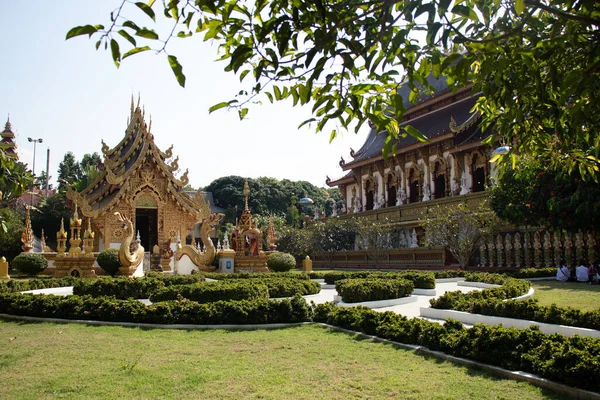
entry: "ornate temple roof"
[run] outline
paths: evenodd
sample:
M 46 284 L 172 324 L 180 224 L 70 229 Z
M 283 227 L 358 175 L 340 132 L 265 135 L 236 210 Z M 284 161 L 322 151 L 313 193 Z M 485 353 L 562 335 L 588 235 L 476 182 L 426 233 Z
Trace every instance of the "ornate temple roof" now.
M 0 146 L 3 148 L 7 155 L 11 157 L 18 158 L 17 150 L 17 146 L 15 142 L 15 135 L 12 131 L 12 126 L 8 117 L 6 122 L 4 131 L 0 134 L 1 136 Z
M 172 145 L 165 153 L 156 146 L 151 130 L 152 121 L 147 125 L 144 119 L 145 113 L 139 106 L 135 107 L 132 97 L 130 116 L 124 138 L 112 149 L 102 141 L 102 152 L 104 160 L 104 167 L 96 179 L 85 189 L 80 194 L 71 189 L 67 190 L 67 197 L 79 204 L 82 212 L 85 216 L 94 218 L 109 211 L 118 204 L 120 200 L 126 196 L 133 196 L 135 191 L 154 185 L 153 180 L 160 178 L 166 178 L 166 187 L 162 188 L 165 193 L 181 207 L 192 215 L 204 218 L 210 213 L 207 203 L 202 193 L 197 193 L 194 199 L 182 189 L 188 184 L 187 169 L 180 179 L 175 178 L 174 172 L 178 170 L 178 158 L 168 163 L 172 155 Z M 149 165 L 153 165 L 152 171 L 142 168 Z M 142 174 L 140 179 L 138 172 Z

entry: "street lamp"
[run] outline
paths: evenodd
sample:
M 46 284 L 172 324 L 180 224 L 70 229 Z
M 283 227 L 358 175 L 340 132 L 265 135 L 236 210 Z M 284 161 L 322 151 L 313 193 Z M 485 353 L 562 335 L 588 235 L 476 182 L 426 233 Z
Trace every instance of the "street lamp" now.
M 34 194 L 35 182 L 35 168 L 36 148 L 36 144 L 38 143 L 42 143 L 44 139 L 40 138 L 34 139 L 30 137 L 28 137 L 28 141 L 34 143 L 33 164 L 32 172 L 34 180 L 33 185 L 32 183 L 31 203 L 33 205 Z

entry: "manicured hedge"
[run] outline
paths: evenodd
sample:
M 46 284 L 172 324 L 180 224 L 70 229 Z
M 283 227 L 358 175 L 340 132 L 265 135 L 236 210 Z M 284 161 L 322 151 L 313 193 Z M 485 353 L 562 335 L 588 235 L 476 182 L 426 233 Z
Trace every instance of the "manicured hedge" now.
M 418 318 L 409 319 L 391 312 L 378 313 L 365 307 L 339 308 L 328 303 L 316 306 L 313 319 L 317 321 L 407 344 L 419 345 L 449 354 L 513 370 L 530 372 L 551 380 L 591 391 L 600 391 L 600 380 L 591 377 L 600 376 L 600 339 L 576 337 L 571 338 L 561 335 L 545 335 L 535 328 L 524 329 L 508 328 L 478 324 L 471 328 L 465 328 L 460 322 L 449 320 L 443 325 Z
M 415 288 L 427 289 L 431 289 L 435 288 L 435 276 L 432 272 L 416 271 L 385 272 L 373 271 L 355 271 L 348 272 L 342 271 L 326 272 L 324 276 L 326 284 L 334 284 L 338 281 L 344 279 L 407 279 L 412 281 Z
M 81 280 L 74 282 L 73 289 L 73 295 L 89 295 L 94 297 L 103 296 L 113 296 L 119 299 L 129 299 L 127 298 L 142 299 L 149 298 L 152 293 L 166 286 L 162 280 L 153 278 L 131 278 L 127 277 L 107 278 L 102 277 L 97 279 Z
M 32 276 L 37 274 L 43 271 L 47 267 L 48 263 L 46 259 L 42 254 L 36 253 L 25 253 L 25 252 L 18 255 L 12 260 L 11 267 L 24 274 Z
M 112 297 L 70 296 L 65 297 L 9 293 L 1 293 L 0 298 L 0 313 L 24 316 L 86 320 L 167 324 L 253 324 L 306 322 L 311 320 L 312 311 L 304 299 L 300 297 L 278 301 L 263 299 L 235 301 L 222 301 L 202 304 L 184 299 L 180 300 L 162 302 L 147 306 L 136 300 L 119 300 Z
M 306 274 L 295 272 L 287 272 L 265 273 L 235 273 L 227 274 L 225 273 L 203 272 L 203 275 L 207 278 L 219 280 L 234 279 L 273 279 L 288 278 L 302 280 L 308 280 L 311 278 Z
M 261 282 L 246 281 L 240 282 L 226 281 L 220 282 L 204 282 L 191 285 L 177 285 L 166 287 L 156 291 L 149 297 L 152 302 L 157 302 L 171 300 L 180 300 L 183 298 L 200 303 L 204 303 L 215 302 L 221 300 L 251 300 L 269 297 L 269 291 L 267 285 Z
M 296 261 L 293 255 L 283 252 L 275 252 L 268 255 L 267 265 L 270 270 L 276 272 L 286 272 L 291 270 L 296 267 Z
M 308 275 L 310 279 L 324 279 L 326 272 L 320 271 L 311 271 L 306 274 L 307 275 Z
M 23 291 L 70 286 L 71 286 L 76 282 L 83 279 L 82 278 L 66 277 L 64 278 L 32 279 L 28 280 L 16 280 L 0 281 L 0 293 L 20 292 Z M 87 280 L 84 277 L 83 280 Z
M 557 272 L 557 268 L 552 267 L 550 268 L 525 268 L 512 271 L 508 271 L 504 272 L 506 274 L 512 277 L 522 279 L 532 278 L 547 277 L 555 277 Z
M 344 302 L 349 303 L 393 299 L 410 296 L 414 289 L 413 282 L 406 279 L 367 279 L 350 279 L 338 280 L 336 283 L 336 289 Z
M 321 287 L 319 283 L 308 280 L 303 280 L 287 278 L 283 278 L 281 279 L 271 279 L 260 281 L 264 284 L 268 286 L 269 293 L 269 297 L 272 298 L 291 297 L 297 294 L 302 295 L 308 295 L 320 293 Z
M 436 299 L 430 299 L 431 308 L 444 309 L 451 309 L 455 310 L 462 307 L 465 307 L 475 301 L 500 301 L 517 297 L 526 294 L 530 287 L 530 283 L 526 281 L 499 275 L 489 274 L 485 276 L 477 274 L 471 274 L 475 277 L 469 275 L 469 279 L 482 279 L 477 282 L 500 284 L 498 282 L 504 282 L 501 287 L 492 288 L 479 291 L 474 291 L 467 293 L 463 293 L 458 291 L 448 292 Z
M 183 285 L 192 284 L 205 281 L 204 273 L 197 273 L 189 275 L 174 275 L 166 274 L 159 272 L 150 272 L 145 275 L 148 278 L 153 278 L 161 280 L 165 286 L 179 285 Z

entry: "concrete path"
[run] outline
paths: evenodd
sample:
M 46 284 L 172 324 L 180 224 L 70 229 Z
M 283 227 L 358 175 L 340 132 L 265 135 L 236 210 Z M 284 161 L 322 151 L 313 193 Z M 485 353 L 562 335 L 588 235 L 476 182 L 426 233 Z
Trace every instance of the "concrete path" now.
M 473 287 L 459 286 L 459 282 L 436 282 L 436 296 L 418 295 L 412 294 L 419 300 L 410 303 L 388 307 L 374 309 L 379 312 L 390 311 L 403 315 L 409 318 L 420 317 L 420 307 L 430 307 L 429 300 L 440 296 L 449 291 L 455 291 L 468 292 L 482 289 Z M 316 304 L 320 304 L 334 301 L 334 296 L 337 295 L 337 291 L 329 285 L 324 286 L 319 294 L 303 296 L 309 302 L 313 302 Z M 27 291 L 22 293 L 43 294 L 50 294 L 60 296 L 67 296 L 72 294 L 73 286 L 66 287 L 43 289 Z M 145 304 L 151 304 L 148 299 L 139 299 Z

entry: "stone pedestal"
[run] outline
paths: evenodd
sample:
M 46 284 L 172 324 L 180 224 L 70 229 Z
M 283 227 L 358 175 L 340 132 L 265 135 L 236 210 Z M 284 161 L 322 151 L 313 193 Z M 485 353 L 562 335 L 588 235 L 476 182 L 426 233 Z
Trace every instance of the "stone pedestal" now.
M 219 257 L 219 272 L 224 273 L 233 273 L 235 269 L 235 251 L 228 249 L 226 250 L 220 250 L 218 253 Z
M 268 258 L 264 253 L 257 256 L 245 256 L 235 255 L 235 272 L 269 272 L 267 265 Z
M 8 274 L 8 271 L 9 265 L 5 257 L 1 257 L 3 258 L 0 258 L 0 280 L 10 280 L 10 278 Z
M 309 256 L 306 256 L 302 263 L 302 271 L 305 272 L 311 272 L 312 270 L 312 261 Z
M 76 256 L 71 256 L 68 254 L 59 254 L 54 261 L 54 276 L 59 278 L 70 276 L 87 278 L 85 277 L 95 277 L 97 276 L 94 269 L 95 257 L 87 257 L 83 254 Z

